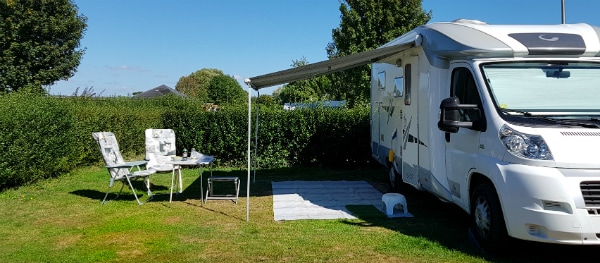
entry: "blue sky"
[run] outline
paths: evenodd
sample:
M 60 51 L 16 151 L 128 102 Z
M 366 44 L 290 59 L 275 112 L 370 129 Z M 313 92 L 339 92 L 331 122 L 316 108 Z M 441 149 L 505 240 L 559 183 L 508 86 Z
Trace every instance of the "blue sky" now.
M 80 93 L 87 87 L 104 96 L 126 96 L 138 91 L 145 91 L 163 84 L 174 88 L 179 78 L 204 68 L 214 68 L 238 79 L 244 88 L 243 79 L 289 68 L 294 60 L 305 58 L 311 63 L 327 59 L 325 47 L 331 40 L 331 33 L 340 23 L 339 0 L 333 0 L 175 0 L 74 0 L 80 12 L 88 18 L 88 27 L 80 46 L 87 49 L 75 75 L 67 81 L 61 81 L 49 87 L 51 94 L 71 95 L 78 87 Z M 477 19 L 492 24 L 561 24 L 561 0 L 423 0 L 423 10 L 432 11 L 433 17 L 430 22 L 449 21 L 459 18 Z M 600 0 L 566 0 L 566 23 L 587 23 L 600 26 Z M 261 90 L 261 94 L 271 94 L 276 87 Z

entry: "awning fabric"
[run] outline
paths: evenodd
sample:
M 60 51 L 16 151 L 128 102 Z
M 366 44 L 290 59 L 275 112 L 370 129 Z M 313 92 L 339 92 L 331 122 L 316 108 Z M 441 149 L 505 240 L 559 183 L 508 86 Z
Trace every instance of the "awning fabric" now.
M 379 48 L 342 57 L 335 58 L 311 64 L 254 77 L 247 79 L 246 84 L 256 90 L 267 87 L 287 83 L 321 75 L 341 71 L 352 68 L 361 66 L 372 63 L 412 47 L 415 43 L 411 42 L 401 45 L 396 45 Z

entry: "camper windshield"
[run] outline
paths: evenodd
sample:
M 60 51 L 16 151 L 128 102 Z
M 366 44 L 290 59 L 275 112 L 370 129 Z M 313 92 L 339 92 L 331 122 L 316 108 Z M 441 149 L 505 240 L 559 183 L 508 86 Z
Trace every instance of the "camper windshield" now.
M 482 65 L 482 72 L 492 96 L 499 110 L 516 114 L 565 115 L 600 115 L 600 63 L 558 61 L 560 62 L 514 62 L 492 63 Z

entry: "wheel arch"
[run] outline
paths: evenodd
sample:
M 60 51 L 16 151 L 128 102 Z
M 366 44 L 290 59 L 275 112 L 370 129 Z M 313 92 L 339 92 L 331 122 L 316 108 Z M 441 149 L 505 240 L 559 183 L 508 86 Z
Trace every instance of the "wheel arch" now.
M 497 195 L 497 191 L 496 187 L 493 182 L 490 178 L 483 174 L 478 172 L 475 172 L 470 175 L 470 181 L 468 191 L 468 198 L 469 202 L 467 202 L 468 204 L 468 212 L 470 215 L 471 211 L 471 202 L 470 202 L 474 189 L 479 185 L 484 184 L 488 184 L 496 190 Z M 502 201 L 500 200 L 501 209 L 502 207 Z M 500 199 L 499 195 L 498 198 Z
M 491 179 L 484 175 L 478 172 L 475 172 L 470 175 L 469 193 L 473 192 L 472 191 L 475 187 L 476 186 L 483 183 L 488 183 L 492 185 L 493 185 L 493 183 Z

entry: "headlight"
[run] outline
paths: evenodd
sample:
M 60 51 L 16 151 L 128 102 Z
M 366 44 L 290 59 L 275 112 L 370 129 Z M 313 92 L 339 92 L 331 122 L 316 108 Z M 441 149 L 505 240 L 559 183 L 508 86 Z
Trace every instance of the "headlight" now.
M 499 135 L 500 139 L 509 152 L 515 156 L 530 159 L 549 160 L 553 160 L 550 150 L 542 137 L 538 135 L 532 135 L 519 132 L 505 125 L 499 130 Z

